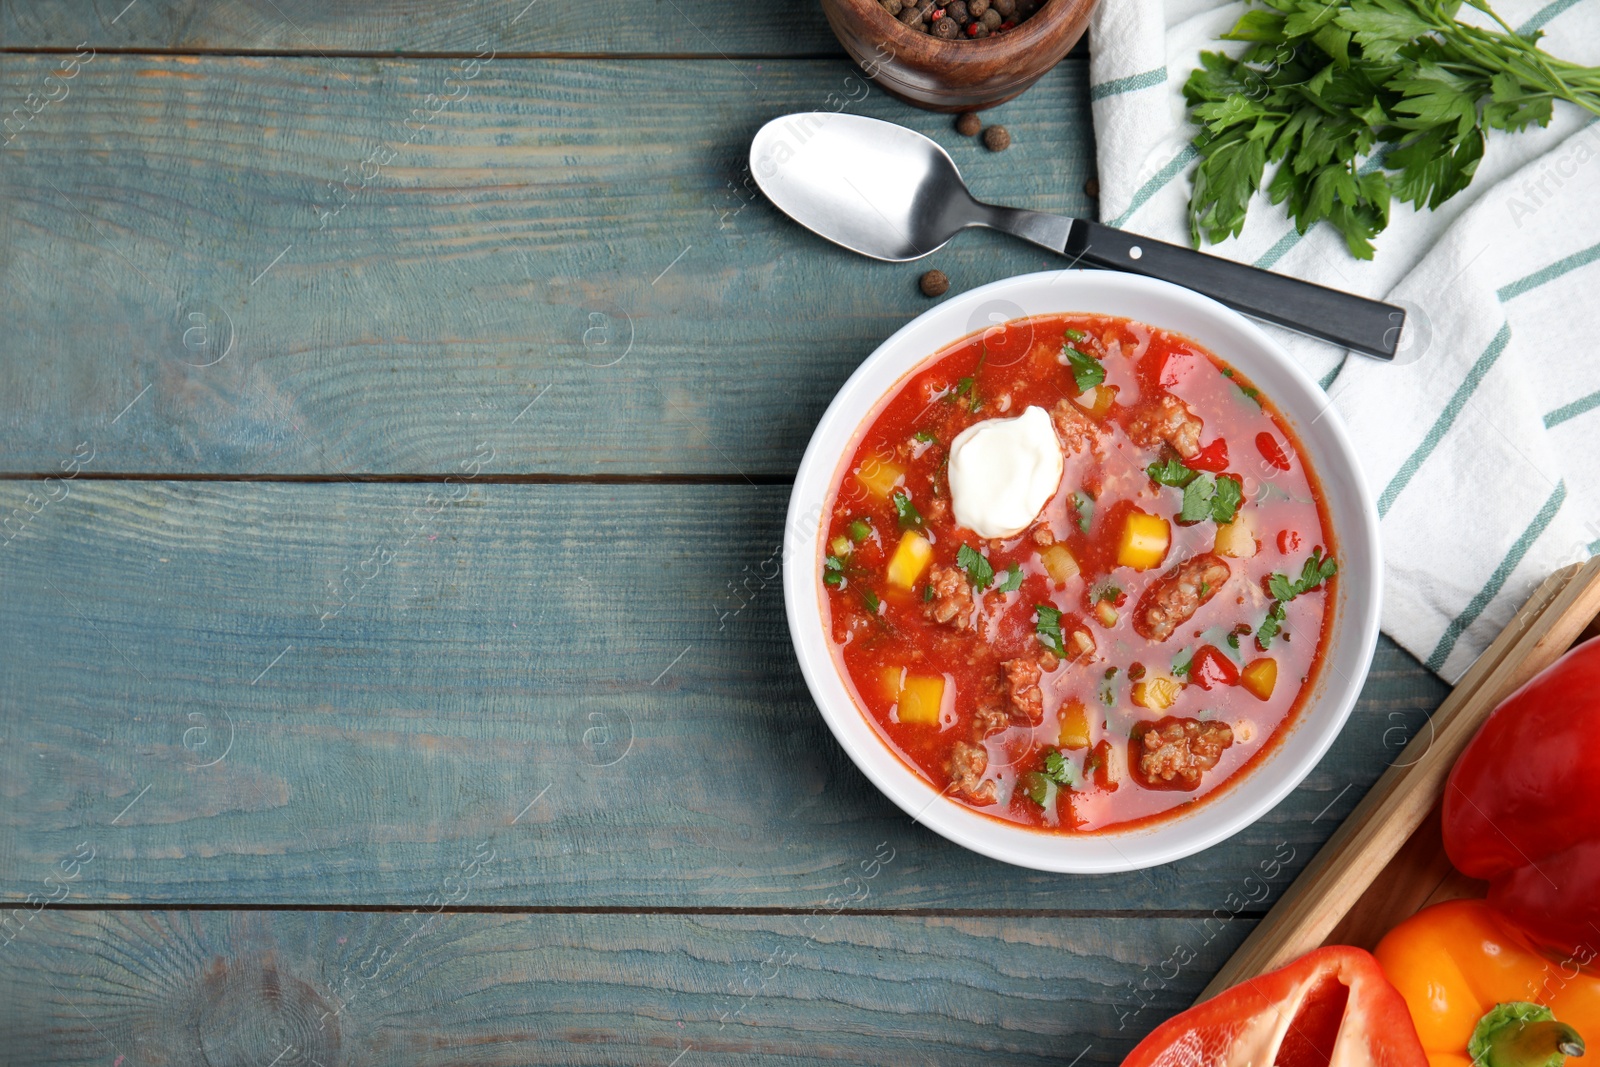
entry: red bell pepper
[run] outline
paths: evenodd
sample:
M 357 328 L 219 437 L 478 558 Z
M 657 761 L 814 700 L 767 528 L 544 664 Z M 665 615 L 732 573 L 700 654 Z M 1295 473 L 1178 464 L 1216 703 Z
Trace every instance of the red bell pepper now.
M 1165 1022 L 1144 1039 L 1124 1061 L 1122 1067 L 1327 1067 L 1332 1064 L 1372 1067 L 1427 1067 L 1428 1061 L 1404 1000 L 1385 977 L 1373 955 L 1356 947 L 1333 946 L 1314 950 L 1283 969 L 1243 982 Z
M 1592 960 L 1600 950 L 1600 638 L 1578 646 L 1510 696 L 1494 710 L 1458 760 L 1447 781 L 1443 806 L 1443 839 L 1449 859 L 1463 874 L 1490 882 L 1488 902 L 1549 951 Z

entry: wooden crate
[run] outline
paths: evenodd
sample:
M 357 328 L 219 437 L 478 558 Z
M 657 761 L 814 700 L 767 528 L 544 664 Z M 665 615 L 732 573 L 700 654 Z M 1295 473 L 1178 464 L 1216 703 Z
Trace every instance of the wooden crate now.
M 1441 839 L 1440 804 L 1448 772 L 1486 717 L 1504 698 L 1600 627 L 1600 556 L 1552 575 L 1476 662 L 1394 764 L 1379 780 L 1198 998 L 1203 1000 L 1241 981 L 1279 967 L 1324 944 L 1349 944 L 1371 949 L 1392 926 L 1428 904 L 1452 898 L 1482 895 L 1483 885 L 1455 872 L 1445 856 Z

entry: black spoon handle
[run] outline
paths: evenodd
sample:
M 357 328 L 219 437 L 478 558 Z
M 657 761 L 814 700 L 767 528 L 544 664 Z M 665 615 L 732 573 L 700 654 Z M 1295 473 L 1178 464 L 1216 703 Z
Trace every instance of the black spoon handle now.
M 1074 219 L 1063 253 L 1085 264 L 1139 274 L 1174 283 L 1202 293 L 1244 314 L 1381 359 L 1394 359 L 1406 317 L 1405 309 L 1175 245 L 1161 242 L 1086 220 Z

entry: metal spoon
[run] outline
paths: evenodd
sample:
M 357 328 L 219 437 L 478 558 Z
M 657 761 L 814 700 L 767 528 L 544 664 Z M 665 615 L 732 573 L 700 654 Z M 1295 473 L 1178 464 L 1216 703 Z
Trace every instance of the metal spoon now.
M 750 168 L 760 188 L 779 209 L 802 225 L 845 248 L 881 260 L 904 262 L 932 254 L 965 227 L 984 226 L 1007 232 L 1091 266 L 1133 272 L 1183 285 L 1248 315 L 1381 359 L 1394 359 L 1405 317 L 1404 309 L 1119 230 L 1094 222 L 987 204 L 973 198 L 950 157 L 938 144 L 914 131 L 889 122 L 843 113 L 795 113 L 768 122 L 755 136 L 750 151 Z

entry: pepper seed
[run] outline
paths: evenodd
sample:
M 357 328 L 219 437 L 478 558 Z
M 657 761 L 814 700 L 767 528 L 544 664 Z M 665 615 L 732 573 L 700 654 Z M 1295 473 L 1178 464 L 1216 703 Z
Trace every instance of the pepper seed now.
M 971 137 L 977 135 L 982 128 L 979 116 L 974 112 L 967 112 L 960 115 L 955 124 L 956 131 L 963 136 Z
M 1005 127 L 998 125 L 988 127 L 983 132 L 983 142 L 988 149 L 995 152 L 1003 151 L 1010 147 L 1011 141 L 1009 134 Z
M 934 269 L 926 272 L 919 278 L 919 286 L 923 294 L 931 298 L 941 296 L 949 290 L 949 281 L 946 275 L 940 270 Z

